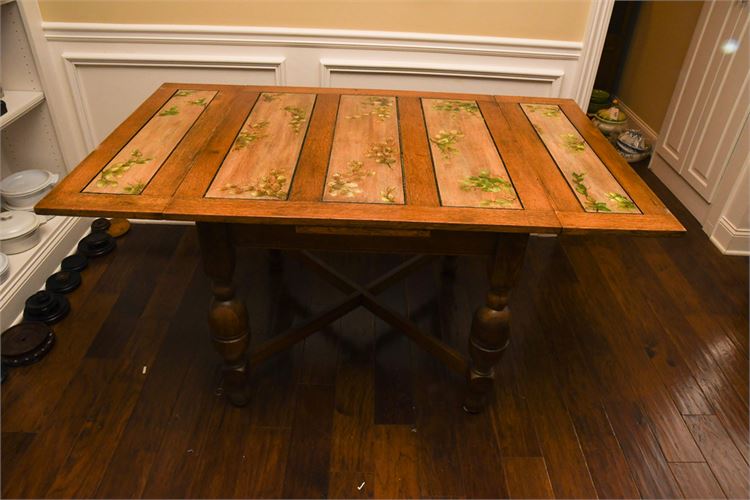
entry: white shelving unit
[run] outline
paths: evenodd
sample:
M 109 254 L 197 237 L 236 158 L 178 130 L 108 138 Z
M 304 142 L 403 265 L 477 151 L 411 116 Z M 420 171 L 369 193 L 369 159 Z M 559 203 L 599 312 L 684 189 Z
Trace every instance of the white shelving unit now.
M 5 91 L 3 99 L 7 106 L 8 112 L 0 117 L 0 131 L 11 124 L 17 119 L 23 116 L 40 104 L 44 102 L 44 93 L 39 91 L 18 91 L 11 90 Z
M 11 0 L 0 0 L 0 80 L 8 112 L 0 118 L 0 176 L 4 178 L 13 173 L 28 169 L 44 169 L 60 174 L 61 178 L 68 173 L 62 156 L 59 141 L 45 96 L 39 63 L 34 48 L 34 40 L 29 35 L 29 30 L 38 24 L 38 8 L 35 3 Z M 27 297 L 43 287 L 47 276 L 56 270 L 61 259 L 68 254 L 84 231 L 88 221 L 84 219 L 65 217 L 54 217 L 40 227 L 41 241 L 37 246 L 22 253 L 9 256 L 10 272 L 8 278 L 0 286 L 0 331 L 4 330 L 18 319 Z M 35 22 L 31 23 L 24 16 L 35 16 Z

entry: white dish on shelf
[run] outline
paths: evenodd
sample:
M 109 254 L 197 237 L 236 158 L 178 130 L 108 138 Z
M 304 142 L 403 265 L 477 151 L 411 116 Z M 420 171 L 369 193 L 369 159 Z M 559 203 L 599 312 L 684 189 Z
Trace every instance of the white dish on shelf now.
M 9 259 L 6 254 L 0 252 L 0 284 L 2 284 L 7 278 L 9 274 L 10 268 L 10 264 Z
M 2 209 L 8 211 L 23 211 L 34 212 L 34 205 L 24 206 L 16 206 L 9 204 L 4 200 L 2 200 Z M 40 224 L 44 224 L 54 217 L 53 215 L 42 215 L 36 214 L 40 222 Z
M 40 220 L 33 212 L 21 211 L 6 211 L 0 213 L 0 249 L 4 253 L 10 255 L 20 253 L 32 248 L 38 244 L 40 240 L 40 233 L 37 231 L 40 224 Z
M 31 169 L 14 173 L 0 181 L 0 194 L 3 198 L 4 204 L 14 208 L 23 210 L 23 207 L 32 207 L 39 201 L 52 189 L 59 179 L 59 175 L 45 170 Z

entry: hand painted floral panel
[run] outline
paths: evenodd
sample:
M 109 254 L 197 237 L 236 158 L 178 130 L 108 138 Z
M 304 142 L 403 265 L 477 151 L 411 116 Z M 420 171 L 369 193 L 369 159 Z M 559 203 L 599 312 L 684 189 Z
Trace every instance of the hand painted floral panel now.
M 178 90 L 142 128 L 98 174 L 86 187 L 82 192 L 139 195 L 143 190 L 211 101 L 216 95 L 217 91 Z
M 476 102 L 467 100 L 422 99 L 422 104 L 442 206 L 451 206 L 522 209 L 521 203 Z
M 546 147 L 586 212 L 621 213 L 641 213 L 622 187 L 616 180 L 601 160 L 580 135 L 575 127 L 562 112 L 559 106 L 550 104 L 519 104 Z
M 230 198 L 286 200 L 291 184 L 304 138 L 309 122 L 315 100 L 315 94 L 275 93 L 262 93 L 235 139 L 205 196 L 211 198 Z
M 398 118 L 397 102 L 396 97 L 341 95 L 333 142 L 323 196 L 323 201 L 334 201 L 368 203 L 404 204 L 403 178 Z

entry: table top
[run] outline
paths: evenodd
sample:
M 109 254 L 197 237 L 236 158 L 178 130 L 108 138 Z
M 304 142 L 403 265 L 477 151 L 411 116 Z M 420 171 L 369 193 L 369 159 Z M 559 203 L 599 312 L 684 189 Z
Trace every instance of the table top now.
M 377 90 L 216 85 L 166 83 L 155 92 L 34 208 L 39 214 L 50 214 L 273 224 L 515 232 L 570 232 L 617 231 L 663 234 L 685 230 L 571 99 L 563 99 Z

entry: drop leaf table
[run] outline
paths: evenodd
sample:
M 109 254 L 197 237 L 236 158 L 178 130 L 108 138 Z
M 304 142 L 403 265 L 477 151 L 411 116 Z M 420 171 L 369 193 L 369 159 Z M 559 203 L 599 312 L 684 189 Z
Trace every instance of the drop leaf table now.
M 492 390 L 493 370 L 509 340 L 509 295 L 519 275 L 530 233 L 574 233 L 615 232 L 664 235 L 685 230 L 571 100 L 563 99 L 373 90 L 184 84 L 162 85 L 35 207 L 36 213 L 195 221 L 205 270 L 210 279 L 213 294 L 208 315 L 214 345 L 224 361 L 224 392 L 234 405 L 246 404 L 248 368 L 293 345 L 358 306 L 364 306 L 467 379 L 464 407 L 468 412 L 480 412 Z M 233 284 L 236 247 L 242 245 L 288 251 L 345 293 L 345 297 L 307 323 L 280 334 L 248 353 L 250 331 L 247 311 Z M 490 289 L 469 326 L 468 356 L 430 336 L 377 299 L 378 294 L 432 256 L 488 255 Z M 392 252 L 418 255 L 375 281 L 359 286 L 309 253 L 316 250 Z

